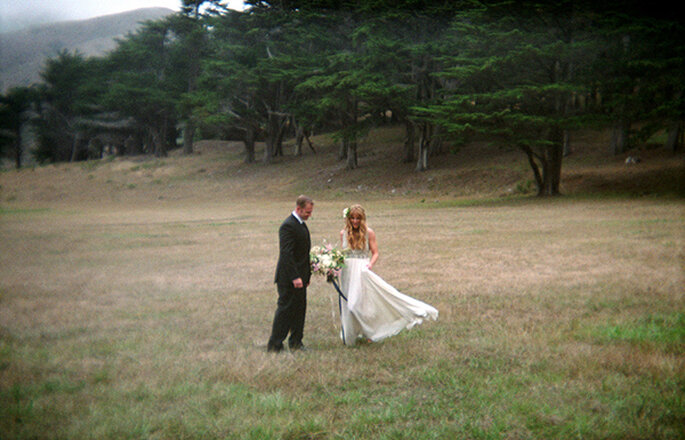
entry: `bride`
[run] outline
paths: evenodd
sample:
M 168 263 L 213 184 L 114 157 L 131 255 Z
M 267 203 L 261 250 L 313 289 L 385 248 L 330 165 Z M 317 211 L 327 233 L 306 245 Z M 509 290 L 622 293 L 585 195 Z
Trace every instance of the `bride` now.
M 344 344 L 351 346 L 360 338 L 376 342 L 421 323 L 426 319 L 437 319 L 439 313 L 434 307 L 401 293 L 371 270 L 379 257 L 378 247 L 375 232 L 366 225 L 366 215 L 362 206 L 357 204 L 344 210 L 345 226 L 341 233 L 341 243 L 345 257 L 345 263 L 340 276 L 340 288 L 347 300 L 343 300 L 340 308 L 342 329 L 341 334 Z

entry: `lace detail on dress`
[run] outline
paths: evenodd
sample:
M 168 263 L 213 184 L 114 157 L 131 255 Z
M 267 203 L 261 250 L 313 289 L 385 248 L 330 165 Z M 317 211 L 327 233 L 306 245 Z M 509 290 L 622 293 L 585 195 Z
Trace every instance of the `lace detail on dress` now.
M 343 252 L 345 256 L 345 258 L 358 258 L 367 259 L 369 258 L 369 254 L 368 250 L 358 250 L 344 249 Z
M 359 258 L 366 259 L 370 258 L 370 254 L 368 244 L 368 237 L 365 241 L 365 245 L 364 249 L 350 249 L 347 240 L 346 234 L 343 234 L 343 252 L 346 258 Z

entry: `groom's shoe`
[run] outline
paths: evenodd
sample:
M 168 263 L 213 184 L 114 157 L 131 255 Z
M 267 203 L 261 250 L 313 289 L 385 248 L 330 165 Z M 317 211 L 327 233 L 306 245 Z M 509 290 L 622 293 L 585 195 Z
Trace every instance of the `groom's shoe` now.
M 283 346 L 279 347 L 272 345 L 268 344 L 270 345 L 267 345 L 267 352 L 274 353 L 278 353 L 282 351 L 283 350 Z
M 307 351 L 307 350 L 304 345 L 300 344 L 292 346 L 289 347 L 291 352 L 300 351 L 305 352 L 303 351 Z

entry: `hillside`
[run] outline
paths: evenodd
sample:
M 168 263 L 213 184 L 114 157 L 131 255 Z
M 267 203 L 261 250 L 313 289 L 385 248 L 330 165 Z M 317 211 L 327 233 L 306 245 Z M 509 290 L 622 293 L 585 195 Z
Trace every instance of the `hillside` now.
M 15 86 L 27 86 L 40 80 L 40 73 L 46 59 L 53 57 L 62 50 L 77 51 L 87 56 L 101 55 L 115 47 L 115 39 L 134 31 L 145 21 L 159 19 L 174 12 L 168 8 L 145 8 L 136 10 L 84 20 L 59 22 L 0 34 L 0 92 L 4 92 L 9 88 Z
M 248 200 L 252 198 L 292 199 L 296 193 L 307 192 L 316 198 L 337 199 L 380 199 L 400 197 L 429 201 L 463 201 L 535 195 L 532 175 L 524 155 L 518 151 L 504 150 L 490 144 L 472 143 L 456 152 L 432 158 L 428 172 L 414 172 L 414 164 L 399 163 L 403 132 L 402 128 L 390 127 L 374 130 L 359 146 L 359 169 L 346 170 L 344 162 L 337 160 L 337 146 L 326 136 L 314 136 L 316 154 L 307 148 L 303 157 L 293 157 L 291 146 L 285 145 L 285 155 L 270 165 L 243 163 L 242 143 L 221 141 L 201 141 L 196 143 L 194 156 L 183 156 L 180 150 L 172 151 L 168 157 L 159 159 L 148 156 L 112 158 L 71 164 L 67 163 L 0 172 L 0 205 L 43 206 L 55 203 L 118 203 L 139 205 L 172 202 Z M 685 161 L 682 153 L 676 155 L 659 147 L 646 146 L 629 154 L 641 157 L 640 164 L 625 164 L 625 156 L 614 156 L 608 153 L 608 134 L 599 132 L 574 133 L 573 153 L 564 160 L 561 190 L 568 196 L 684 197 L 685 193 Z

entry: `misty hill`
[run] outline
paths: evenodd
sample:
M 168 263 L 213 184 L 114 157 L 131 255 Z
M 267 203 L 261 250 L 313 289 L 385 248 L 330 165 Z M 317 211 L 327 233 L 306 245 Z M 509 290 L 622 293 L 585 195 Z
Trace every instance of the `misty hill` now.
M 61 50 L 77 51 L 87 56 L 101 55 L 115 47 L 115 39 L 135 31 L 145 21 L 159 19 L 175 12 L 166 8 L 145 8 L 84 20 L 58 22 L 0 34 L 0 93 L 14 86 L 27 86 L 40 80 L 40 73 L 46 59 L 56 56 Z

